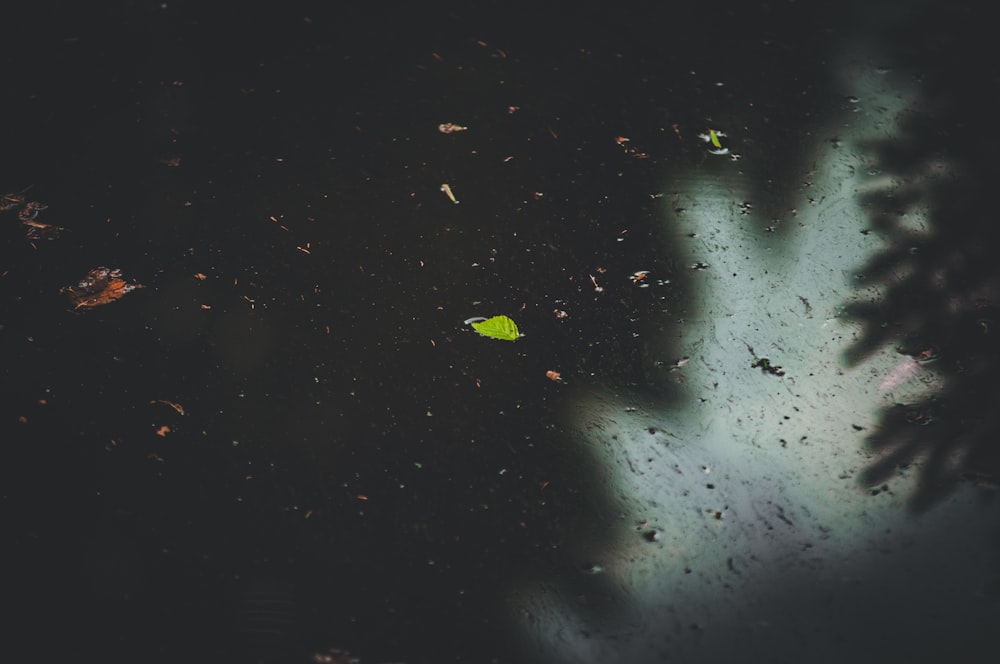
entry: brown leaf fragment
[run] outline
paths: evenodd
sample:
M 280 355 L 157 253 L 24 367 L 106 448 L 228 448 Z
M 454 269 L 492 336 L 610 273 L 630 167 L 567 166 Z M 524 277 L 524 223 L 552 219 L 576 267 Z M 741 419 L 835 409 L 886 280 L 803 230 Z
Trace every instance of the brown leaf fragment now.
M 110 269 L 102 266 L 91 270 L 86 276 L 75 284 L 64 287 L 59 291 L 68 295 L 75 309 L 80 310 L 90 309 L 107 304 L 121 298 L 128 293 L 143 286 L 135 282 L 129 283 L 124 280 L 119 269 Z
M 32 220 L 36 218 L 41 210 L 47 209 L 48 206 L 37 201 L 30 201 L 25 203 L 23 208 L 18 213 L 19 220 L 24 221 Z
M 182 405 L 178 403 L 167 400 L 157 399 L 150 402 L 152 404 L 160 403 L 168 406 L 172 408 L 181 415 L 185 415 L 185 411 Z
M 0 196 L 0 211 L 5 211 L 10 210 L 23 204 L 24 202 L 24 196 L 20 193 L 7 193 Z
M 32 219 L 22 220 L 22 224 L 26 229 L 26 236 L 28 240 L 51 239 L 57 239 L 65 229 L 61 227 L 42 223 Z
M 49 239 L 56 239 L 65 228 L 39 222 L 37 218 L 40 212 L 48 208 L 47 204 L 37 201 L 26 201 L 23 193 L 7 193 L 0 196 L 0 212 L 20 208 L 17 212 L 18 219 L 26 229 L 26 236 L 28 240 Z

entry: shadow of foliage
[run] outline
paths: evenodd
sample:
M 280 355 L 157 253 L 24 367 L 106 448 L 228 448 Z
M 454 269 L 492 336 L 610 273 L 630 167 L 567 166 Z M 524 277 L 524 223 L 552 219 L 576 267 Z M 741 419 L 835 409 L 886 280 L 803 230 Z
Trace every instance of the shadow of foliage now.
M 939 38 L 927 39 L 927 32 L 899 26 L 899 50 L 918 63 L 917 75 L 924 98 L 900 123 L 897 135 L 861 146 L 874 157 L 878 174 L 891 178 L 889 187 L 861 198 L 873 233 L 885 240 L 885 248 L 860 270 L 858 292 L 878 292 L 877 298 L 848 306 L 848 318 L 862 325 L 862 333 L 846 354 L 847 363 L 854 366 L 879 349 L 891 344 L 903 356 L 911 356 L 915 373 L 932 372 L 943 386 L 930 397 L 884 409 L 881 426 L 866 441 L 877 457 L 861 479 L 867 486 L 877 485 L 912 465 L 919 468 L 921 482 L 912 500 L 913 509 L 923 510 L 949 493 L 957 482 L 967 480 L 995 488 L 1000 477 L 1000 449 L 996 434 L 1000 427 L 1000 383 L 995 379 L 1000 365 L 997 337 L 1000 332 L 1000 268 L 993 243 L 997 213 L 994 188 L 999 174 L 992 148 L 977 132 L 995 122 L 997 101 L 983 98 L 979 78 L 983 73 L 982 41 L 956 26 L 971 18 L 958 8 L 939 17 Z

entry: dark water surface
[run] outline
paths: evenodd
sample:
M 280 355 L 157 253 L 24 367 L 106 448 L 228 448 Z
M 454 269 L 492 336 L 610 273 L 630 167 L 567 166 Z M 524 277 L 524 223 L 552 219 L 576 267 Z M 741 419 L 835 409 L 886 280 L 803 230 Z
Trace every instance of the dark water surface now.
M 569 11 L 506 3 L 394 8 L 293 1 L 250 6 L 187 2 L 45 3 L 15 12 L 3 50 L 5 96 L 0 191 L 24 200 L 1 214 L 0 334 L 10 543 L 47 568 L 85 572 L 89 638 L 60 652 L 94 651 L 102 662 L 338 662 L 360 662 L 989 661 L 1000 608 L 996 347 L 1000 272 L 993 261 L 996 171 L 988 134 L 997 111 L 986 29 L 962 3 L 760 3 L 683 7 L 586 3 Z M 64 291 L 101 265 L 145 286 L 92 310 L 76 310 Z M 501 314 L 514 318 L 524 336 L 511 343 L 478 336 L 463 320 Z M 22 607 L 26 618 L 52 625 L 52 600 L 38 590 Z M 46 205 L 33 220 L 65 230 L 26 227 L 17 216 L 31 200 Z

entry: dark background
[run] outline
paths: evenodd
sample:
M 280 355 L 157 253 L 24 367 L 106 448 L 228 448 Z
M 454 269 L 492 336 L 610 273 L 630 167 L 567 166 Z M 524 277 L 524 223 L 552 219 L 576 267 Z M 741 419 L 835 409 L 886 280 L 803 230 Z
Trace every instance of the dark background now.
M 928 107 L 914 110 L 900 138 L 867 146 L 884 171 L 903 177 L 944 154 L 963 177 L 865 200 L 873 231 L 898 243 L 861 272 L 892 287 L 894 305 L 851 308 L 864 333 L 843 361 L 856 364 L 884 342 L 944 349 L 937 370 L 954 379 L 937 399 L 884 413 L 885 426 L 867 442 L 890 455 L 865 480 L 876 486 L 898 465 L 928 451 L 927 480 L 911 507 L 924 510 L 966 479 L 987 484 L 997 478 L 995 344 L 997 270 L 993 259 L 995 55 L 983 18 L 960 3 L 843 4 L 787 2 L 670 6 L 659 3 L 583 3 L 560 10 L 523 3 L 356 5 L 296 1 L 255 4 L 180 2 L 33 3 L 4 18 L 1 188 L 47 204 L 37 219 L 66 229 L 58 239 L 29 241 L 13 212 L 3 212 L 0 329 L 9 546 L 24 554 L 16 610 L 51 638 L 83 626 L 88 638 L 58 645 L 59 653 L 96 652 L 102 661 L 310 661 L 312 653 L 339 646 L 368 662 L 533 661 L 495 601 L 513 574 L 562 570 L 617 516 L 594 461 L 579 456 L 557 421 L 576 383 L 638 388 L 666 404 L 676 395 L 662 364 L 681 354 L 644 346 L 631 332 L 666 308 L 694 320 L 700 305 L 689 297 L 691 270 L 658 244 L 657 166 L 707 170 L 704 146 L 693 136 L 709 123 L 741 125 L 757 138 L 743 148 L 758 164 L 748 176 L 760 206 L 778 210 L 793 203 L 784 184 L 809 164 L 797 137 L 820 131 L 845 101 L 833 85 L 830 58 L 848 42 L 879 41 L 925 90 Z M 146 286 L 107 307 L 75 313 L 60 290 L 102 264 Z M 914 255 L 891 219 L 918 200 L 929 205 L 932 228 L 910 281 L 892 281 L 893 265 Z M 640 265 L 672 283 L 669 292 L 616 288 L 595 307 L 590 275 L 621 279 Z M 513 345 L 479 338 L 461 325 L 464 318 L 512 315 L 527 335 Z M 940 425 L 914 434 L 905 417 L 914 407 L 933 411 Z M 966 315 L 950 315 L 955 296 L 976 302 Z M 957 469 L 944 458 L 956 444 L 969 452 Z M 639 159 L 612 139 L 621 134 L 649 158 Z M 470 126 L 468 133 L 440 134 L 442 121 Z M 461 203 L 452 206 L 438 188 L 449 181 Z M 566 384 L 544 380 L 556 368 Z

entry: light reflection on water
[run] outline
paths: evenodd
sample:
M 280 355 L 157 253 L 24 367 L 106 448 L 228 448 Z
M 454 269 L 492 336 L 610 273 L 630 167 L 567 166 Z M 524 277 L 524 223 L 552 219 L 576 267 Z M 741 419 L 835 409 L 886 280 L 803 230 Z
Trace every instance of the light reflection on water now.
M 582 450 L 599 458 L 619 522 L 603 529 L 603 548 L 590 554 L 603 571 L 595 580 L 516 584 L 507 595 L 512 620 L 551 662 L 657 661 L 665 657 L 707 661 L 789 652 L 824 641 L 823 661 L 850 657 L 859 643 L 843 633 L 866 633 L 874 616 L 862 598 L 885 593 L 899 601 L 918 600 L 927 570 L 947 565 L 949 581 L 935 581 L 943 602 L 960 605 L 992 570 L 985 560 L 974 563 L 960 553 L 988 546 L 983 537 L 955 525 L 975 503 L 977 493 L 966 487 L 932 513 L 910 520 L 905 503 L 915 488 L 916 472 L 902 472 L 883 488 L 869 491 L 857 479 L 868 461 L 862 432 L 877 426 L 878 408 L 934 393 L 943 383 L 917 370 L 901 375 L 897 349 L 888 347 L 851 369 L 842 360 L 857 331 L 840 317 L 846 302 L 874 295 L 858 288 L 854 273 L 880 247 L 862 232 L 867 221 L 856 194 L 893 184 L 865 169 L 866 155 L 849 147 L 869 137 L 867 118 L 854 116 L 837 149 L 815 144 L 817 164 L 793 211 L 780 220 L 792 226 L 793 241 L 781 243 L 733 211 L 752 189 L 737 175 L 671 173 L 666 179 L 672 191 L 688 203 L 682 216 L 665 214 L 666 236 L 683 262 L 709 262 L 690 282 L 690 297 L 697 301 L 695 320 L 671 310 L 647 326 L 650 346 L 659 338 L 691 360 L 666 374 L 676 398 L 666 401 L 643 389 L 580 388 L 563 413 Z M 915 99 L 896 94 L 866 71 L 855 71 L 853 88 L 869 106 L 901 111 Z M 912 626 L 900 615 L 881 620 L 889 638 L 903 638 Z M 784 378 L 751 368 L 752 359 L 764 356 L 786 369 Z M 959 616 L 934 629 L 961 630 Z M 589 602 L 603 601 L 614 609 L 596 610 Z M 888 130 L 880 113 L 878 131 Z M 738 165 L 752 174 L 753 162 Z

